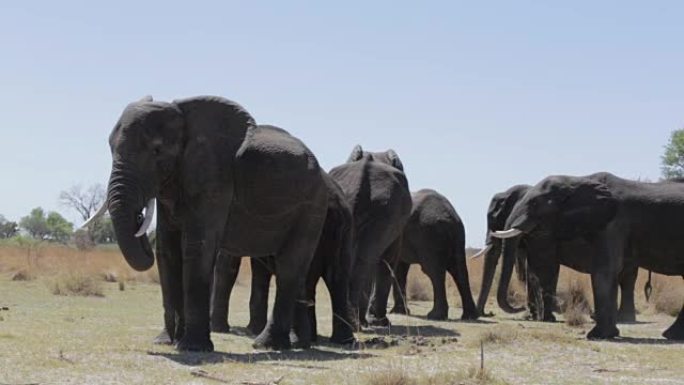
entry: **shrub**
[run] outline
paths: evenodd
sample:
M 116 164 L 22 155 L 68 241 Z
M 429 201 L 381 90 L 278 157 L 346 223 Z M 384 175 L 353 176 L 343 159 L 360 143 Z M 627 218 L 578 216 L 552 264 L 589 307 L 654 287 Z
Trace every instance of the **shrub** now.
M 88 297 L 88 296 L 101 297 L 105 296 L 100 281 L 91 276 L 76 272 L 74 273 L 66 274 L 58 277 L 56 280 L 51 283 L 51 291 L 54 295 L 71 296 L 81 296 Z
M 573 327 L 578 327 L 584 325 L 588 320 L 588 316 L 591 312 L 591 306 L 588 299 L 587 289 L 583 283 L 577 279 L 573 279 L 564 290 L 560 291 L 559 295 L 561 311 L 563 312 L 566 324 Z
M 19 271 L 18 271 L 12 275 L 12 281 L 30 281 L 36 278 L 35 277 L 29 270 L 23 269 Z

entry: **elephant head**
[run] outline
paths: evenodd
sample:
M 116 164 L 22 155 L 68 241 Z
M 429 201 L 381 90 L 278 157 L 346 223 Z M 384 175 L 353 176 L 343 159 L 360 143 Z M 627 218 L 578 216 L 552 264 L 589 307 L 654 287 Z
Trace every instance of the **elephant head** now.
M 348 157 L 347 163 L 358 161 L 364 159 L 368 160 L 372 160 L 380 162 L 395 168 L 403 172 L 404 168 L 403 164 L 395 151 L 391 149 L 383 152 L 370 152 L 364 151 L 360 145 L 356 145 L 352 151 L 349 158 Z
M 518 310 L 511 307 L 507 297 L 508 287 L 516 257 L 516 247 L 521 235 L 534 233 L 552 237 L 559 240 L 570 239 L 577 237 L 590 237 L 604 229 L 615 215 L 617 208 L 616 202 L 605 182 L 605 174 L 601 173 L 584 177 L 552 176 L 546 178 L 530 189 L 514 207 L 506 222 L 504 231 L 495 231 L 492 236 L 509 240 L 504 249 L 504 262 L 497 297 L 499 305 L 505 310 Z
M 504 230 L 506 222 L 515 205 L 532 186 L 526 185 L 516 185 L 503 192 L 498 193 L 494 195 L 490 203 L 487 214 L 487 234 L 485 247 L 472 258 L 476 258 L 484 255 L 485 257 L 481 287 L 478 300 L 478 309 L 480 313 L 484 315 L 486 302 L 493 282 L 496 269 L 503 246 L 506 241 L 492 236 L 493 232 Z
M 152 220 L 155 198 L 171 194 L 176 202 L 182 185 L 183 167 L 199 167 L 220 156 L 232 157 L 244 139 L 248 128 L 255 124 L 253 118 L 241 107 L 235 103 L 218 97 L 196 97 L 170 103 L 153 101 L 151 96 L 127 105 L 108 139 L 112 155 L 112 167 L 106 204 L 110 213 L 119 246 L 129 265 L 137 271 L 147 270 L 153 265 L 154 259 L 148 238 L 145 233 Z M 208 137 L 218 138 L 209 142 Z M 141 211 L 146 207 L 144 217 Z

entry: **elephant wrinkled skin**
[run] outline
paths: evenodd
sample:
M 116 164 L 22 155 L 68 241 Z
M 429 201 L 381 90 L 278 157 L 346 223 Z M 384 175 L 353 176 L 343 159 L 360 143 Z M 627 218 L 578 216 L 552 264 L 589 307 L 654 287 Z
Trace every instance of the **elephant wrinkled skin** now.
M 315 316 L 315 308 L 316 286 L 319 280 L 323 279 L 330 294 L 333 316 L 332 335 L 330 339 L 332 343 L 349 344 L 355 341 L 351 326 L 353 321 L 349 307 L 348 295 L 350 271 L 353 263 L 352 247 L 353 243 L 353 220 L 351 210 L 345 199 L 341 189 L 329 175 L 323 174 L 328 191 L 328 207 L 324 227 L 306 279 L 306 314 L 297 314 L 298 321 L 307 324 L 304 330 L 311 332 L 310 341 L 317 341 L 317 324 Z M 239 270 L 240 259 L 220 252 L 215 270 L 213 299 L 212 304 L 212 330 L 216 332 L 229 332 L 227 317 L 229 297 Z M 250 302 L 250 320 L 248 328 L 254 334 L 260 333 L 266 324 L 269 289 L 273 268 L 272 258 L 251 258 L 252 280 Z M 296 336 L 301 342 L 306 336 Z
M 556 306 L 556 291 L 560 265 L 566 266 L 583 273 L 589 273 L 583 266 L 583 259 L 589 258 L 597 252 L 592 246 L 580 237 L 565 239 L 567 237 L 556 237 L 549 241 L 552 247 L 543 251 L 550 255 L 526 257 L 531 251 L 528 244 L 529 235 L 521 235 L 519 240 L 501 239 L 490 236 L 493 232 L 505 230 L 505 224 L 515 205 L 533 187 L 528 185 L 517 185 L 494 195 L 489 206 L 487 217 L 488 231 L 481 289 L 478 300 L 478 308 L 481 314 L 485 314 L 485 306 L 494 278 L 495 272 L 502 250 L 517 244 L 516 257 L 516 268 L 519 276 L 527 285 L 528 308 L 532 319 L 552 322 L 556 320 L 553 312 Z M 620 276 L 621 302 L 618 314 L 619 322 L 636 322 L 636 314 L 634 296 L 634 288 L 638 271 L 638 266 L 624 267 Z M 532 237 L 536 239 L 540 237 L 553 237 L 554 233 L 539 226 Z M 544 265 L 536 266 L 540 261 L 544 261 Z M 518 309 L 503 309 L 509 311 Z
M 327 191 L 321 170 L 315 157 L 303 143 L 283 130 L 269 126 L 257 126 L 248 112 L 236 103 L 219 97 L 202 96 L 171 102 L 156 102 L 147 98 L 127 106 L 109 138 L 113 160 L 107 200 L 119 246 L 129 264 L 138 271 L 152 267 L 154 257 L 146 236 L 136 237 L 141 210 L 150 199 L 157 198 L 157 259 L 163 296 L 165 329 L 169 341 L 174 342 L 179 350 L 210 351 L 214 349 L 210 337 L 210 293 L 215 259 L 219 248 L 233 255 L 274 256 L 278 292 L 272 318 L 254 344 L 259 347 L 288 348 L 296 303 L 303 293 L 305 278 L 302 273 L 310 264 L 323 226 L 327 205 Z
M 591 339 L 610 339 L 618 336 L 617 319 L 617 290 L 619 276 L 625 267 L 635 265 L 660 274 L 684 277 L 684 184 L 671 182 L 649 183 L 626 180 L 605 172 L 582 177 L 568 176 L 549 176 L 530 189 L 515 206 L 506 223 L 505 228 L 532 235 L 536 229 L 545 228 L 566 239 L 580 238 L 595 248 L 596 253 L 579 261 L 581 269 L 590 272 L 594 297 L 596 326 L 586 336 Z M 504 262 L 499 287 L 499 301 L 508 307 L 506 294 L 515 260 L 515 247 L 504 251 Z M 529 252 L 528 259 L 532 265 L 532 255 L 539 256 L 540 261 L 535 261 L 535 265 L 543 265 L 549 253 L 545 251 L 551 247 L 547 237 L 531 237 L 529 248 L 540 253 Z M 667 339 L 684 340 L 684 308 L 674 324 L 663 333 Z
M 357 329 L 367 325 L 388 326 L 389 322 L 386 316 L 387 299 L 391 288 L 391 271 L 398 261 L 401 244 L 401 234 L 408 220 L 412 205 L 411 196 L 401 160 L 393 150 L 377 153 L 365 152 L 360 146 L 356 146 L 346 163 L 332 169 L 329 174 L 340 186 L 352 210 L 354 223 L 354 239 L 353 252 L 354 258 L 350 286 L 350 301 Z M 369 303 L 374 303 L 373 307 L 369 309 Z M 371 300 L 371 295 L 378 300 Z
M 393 284 L 394 306 L 391 313 L 408 314 L 406 303 L 406 283 L 408 271 L 411 264 L 418 263 L 425 274 L 429 277 L 433 287 L 434 299 L 433 309 L 428 313 L 428 319 L 445 320 L 448 315 L 448 305 L 445 284 L 446 271 L 450 274 L 456 284 L 461 297 L 463 309 L 462 319 L 476 320 L 479 315 L 472 296 L 466 263 L 465 246 L 465 231 L 462 221 L 446 197 L 433 190 L 423 189 L 413 194 L 412 212 L 403 234 L 401 257 L 395 270 L 396 280 Z

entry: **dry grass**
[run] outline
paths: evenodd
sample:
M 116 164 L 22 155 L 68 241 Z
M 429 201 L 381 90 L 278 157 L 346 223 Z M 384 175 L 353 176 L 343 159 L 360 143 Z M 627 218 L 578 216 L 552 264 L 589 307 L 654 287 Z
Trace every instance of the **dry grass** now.
M 70 273 L 62 274 L 48 284 L 51 292 L 56 295 L 69 296 L 98 297 L 103 297 L 104 295 L 102 284 L 96 277 L 80 272 L 74 272 Z
M 364 382 L 367 385 L 504 385 L 508 383 L 495 377 L 492 372 L 485 368 L 484 370 L 477 367 L 470 367 L 466 370 L 427 375 L 417 375 L 410 372 L 406 367 L 400 365 L 389 363 L 385 369 L 379 370 L 373 367 L 373 372 L 367 376 Z
M 557 292 L 560 304 L 560 309 L 564 316 L 565 321 L 568 326 L 575 327 L 581 327 L 587 323 L 593 307 L 589 301 L 590 291 L 585 282 L 576 278 L 569 281 L 568 285 L 563 287 Z
M 682 308 L 684 300 L 684 290 L 676 290 L 670 277 L 655 277 L 653 281 L 653 293 L 651 299 L 653 308 L 656 313 L 665 314 L 675 317 L 678 315 Z
M 30 281 L 35 279 L 35 275 L 30 271 L 27 269 L 22 269 L 12 274 L 12 281 Z
M 433 301 L 433 296 L 432 285 L 428 277 L 420 271 L 420 267 L 417 265 L 413 265 L 409 271 L 407 279 L 407 286 L 406 291 L 407 300 L 412 301 Z
M 496 326 L 483 331 L 480 335 L 479 341 L 485 344 L 490 345 L 502 345 L 509 344 L 518 339 L 519 335 L 519 331 L 512 327 L 508 326 Z

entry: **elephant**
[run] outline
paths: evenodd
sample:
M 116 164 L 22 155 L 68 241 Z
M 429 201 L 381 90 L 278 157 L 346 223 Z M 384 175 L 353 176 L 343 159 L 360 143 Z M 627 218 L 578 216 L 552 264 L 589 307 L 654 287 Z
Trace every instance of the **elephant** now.
M 395 271 L 396 280 L 393 284 L 394 306 L 391 313 L 408 314 L 409 310 L 405 305 L 407 275 L 411 264 L 419 263 L 423 272 L 427 274 L 432 284 L 434 301 L 433 308 L 427 315 L 428 319 L 437 320 L 445 320 L 448 316 L 448 304 L 446 295 L 445 280 L 446 271 L 450 274 L 457 286 L 460 294 L 463 308 L 462 319 L 473 320 L 478 318 L 479 314 L 471 293 L 465 254 L 465 230 L 461 219 L 446 197 L 432 189 L 423 189 L 412 194 L 412 210 L 407 224 L 404 230 L 400 258 Z
M 547 278 L 542 282 L 538 282 L 541 286 L 526 282 L 528 290 L 527 296 L 529 309 L 531 318 L 548 322 L 556 322 L 553 311 L 556 306 L 556 290 L 559 272 L 559 265 L 563 265 L 584 273 L 588 273 L 575 261 L 596 252 L 591 246 L 581 238 L 567 239 L 555 238 L 553 242 L 553 251 L 557 257 L 557 263 L 548 263 L 543 266 L 550 270 L 539 276 Z M 484 315 L 486 303 L 494 278 L 495 272 L 501 253 L 504 244 L 513 244 L 507 240 L 491 237 L 493 232 L 504 230 L 506 221 L 510 215 L 516 203 L 533 187 L 525 184 L 514 186 L 505 191 L 494 195 L 489 206 L 487 216 L 487 230 L 486 247 L 474 257 L 485 255 L 481 287 L 478 300 L 478 307 L 480 314 Z M 618 313 L 618 322 L 636 322 L 636 316 L 634 293 L 634 288 L 638 272 L 638 266 L 630 268 L 625 268 L 620 276 L 619 283 L 621 291 L 621 301 Z M 516 266 L 519 276 L 523 281 L 527 280 L 527 259 L 530 251 L 527 245 L 527 235 L 521 235 L 517 244 L 516 257 Z M 531 256 L 532 261 L 540 260 L 542 256 Z M 540 296 L 542 300 L 537 303 Z
M 353 150 L 347 162 L 330 170 L 331 177 L 339 184 L 352 211 L 354 227 L 354 241 L 353 245 L 354 263 L 351 276 L 349 294 L 356 329 L 367 326 L 389 326 L 390 322 L 386 317 L 388 296 L 391 288 L 391 271 L 398 261 L 401 245 L 401 235 L 410 215 L 412 204 L 411 195 L 403 165 L 396 152 L 390 149 L 384 152 L 366 152 L 358 144 Z M 369 308 L 371 302 L 374 306 Z
M 353 321 L 349 307 L 349 282 L 353 259 L 352 249 L 353 243 L 353 220 L 351 210 L 340 187 L 328 174 L 324 172 L 324 178 L 328 191 L 328 208 L 322 233 L 307 275 L 305 288 L 306 292 L 307 312 L 302 321 L 310 323 L 311 342 L 316 342 L 318 335 L 315 308 L 316 285 L 322 277 L 330 294 L 332 306 L 333 318 L 331 342 L 341 344 L 352 344 L 355 340 L 352 328 Z M 217 261 L 215 271 L 211 313 L 212 331 L 225 333 L 230 330 L 227 317 L 229 297 L 239 271 L 240 259 L 220 252 Z M 256 335 L 262 331 L 266 324 L 269 288 L 273 269 L 273 258 L 251 258 L 252 279 L 250 301 L 250 321 L 247 329 Z
M 493 232 L 493 236 L 509 240 L 514 245 L 520 241 L 521 236 L 527 236 L 528 260 L 531 268 L 538 275 L 541 282 L 549 278 L 545 276 L 549 270 L 544 268 L 564 257 L 554 252 L 553 239 L 581 239 L 596 251 L 574 260 L 574 268 L 590 273 L 595 306 L 595 327 L 586 335 L 590 339 L 611 339 L 620 335 L 617 326 L 617 285 L 623 269 L 638 266 L 663 275 L 684 276 L 684 184 L 666 182 L 650 183 L 627 180 L 606 172 L 583 176 L 556 175 L 547 177 L 534 186 L 517 202 L 507 220 L 503 231 Z M 510 307 L 506 294 L 515 261 L 516 247 L 504 247 L 503 266 L 497 298 L 502 307 Z M 684 308 L 675 321 L 662 335 L 667 339 L 684 340 Z
M 271 126 L 257 126 L 252 116 L 239 104 L 218 96 L 199 96 L 170 102 L 153 101 L 149 96 L 126 107 L 108 139 L 113 160 L 106 204 L 100 212 L 109 209 L 119 247 L 129 265 L 140 272 L 151 268 L 155 257 L 145 233 L 151 222 L 156 200 L 157 216 L 156 258 L 161 282 L 166 337 L 181 351 L 213 351 L 214 347 L 210 337 L 210 298 L 215 260 L 219 249 L 232 255 L 273 256 L 278 287 L 272 318 L 253 344 L 260 348 L 286 349 L 291 347 L 290 334 L 296 307 L 303 295 L 305 277 L 302 273 L 311 263 L 324 224 L 328 198 L 324 177 L 316 157 L 302 142 L 283 129 Z M 140 214 L 147 203 L 144 215 Z

